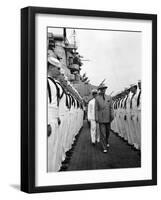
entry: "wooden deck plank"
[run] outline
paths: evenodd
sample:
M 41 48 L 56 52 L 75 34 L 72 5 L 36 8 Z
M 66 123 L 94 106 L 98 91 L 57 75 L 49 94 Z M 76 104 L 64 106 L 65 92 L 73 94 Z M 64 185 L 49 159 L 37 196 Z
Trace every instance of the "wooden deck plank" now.
M 140 167 L 141 160 L 140 158 L 140 154 L 119 137 L 115 134 L 111 132 L 109 140 L 110 146 L 110 147 L 107 154 L 103 153 L 101 147 L 99 143 L 97 145 L 93 146 L 91 143 L 90 135 L 90 131 L 88 125 L 86 121 L 84 121 L 84 125 L 82 130 L 81 131 L 73 153 L 69 163 L 67 171 L 83 170 L 102 169 L 106 169 L 125 168 L 129 168 Z

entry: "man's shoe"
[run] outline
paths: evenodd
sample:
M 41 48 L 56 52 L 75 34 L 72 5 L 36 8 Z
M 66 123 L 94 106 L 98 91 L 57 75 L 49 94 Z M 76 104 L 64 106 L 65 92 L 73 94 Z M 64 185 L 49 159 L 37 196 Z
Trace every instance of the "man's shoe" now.
M 107 152 L 106 148 L 104 151 L 103 149 L 103 153 L 107 153 Z
M 110 146 L 108 143 L 107 145 L 108 149 Z

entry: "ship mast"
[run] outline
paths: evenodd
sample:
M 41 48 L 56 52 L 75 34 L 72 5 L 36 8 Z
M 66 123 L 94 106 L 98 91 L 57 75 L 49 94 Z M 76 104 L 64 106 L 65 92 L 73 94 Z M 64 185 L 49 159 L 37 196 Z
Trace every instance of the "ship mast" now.
M 73 32 L 73 36 L 74 44 L 74 52 L 76 52 L 76 32 L 74 28 Z

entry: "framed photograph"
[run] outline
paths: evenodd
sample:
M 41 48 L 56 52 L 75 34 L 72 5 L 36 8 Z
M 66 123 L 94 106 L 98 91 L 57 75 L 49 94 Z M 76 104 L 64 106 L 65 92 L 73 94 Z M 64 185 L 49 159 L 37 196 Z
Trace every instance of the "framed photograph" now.
M 109 188 L 138 186 L 157 185 L 157 16 L 153 14 L 130 13 L 87 10 L 35 7 L 21 8 L 21 190 L 28 193 L 45 192 Z

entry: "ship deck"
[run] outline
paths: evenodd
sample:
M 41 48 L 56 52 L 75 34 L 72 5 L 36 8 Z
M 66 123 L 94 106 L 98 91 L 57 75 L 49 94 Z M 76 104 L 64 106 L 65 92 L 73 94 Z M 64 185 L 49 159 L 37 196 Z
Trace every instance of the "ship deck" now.
M 125 141 L 121 138 L 115 133 L 111 131 L 109 140 L 110 146 L 110 147 L 107 153 L 103 153 L 101 147 L 102 146 L 98 143 L 94 146 L 91 144 L 90 133 L 89 127 L 87 121 L 84 121 L 84 124 L 74 144 L 72 149 L 68 153 L 70 154 L 70 158 L 67 159 L 62 166 L 61 172 L 62 171 L 74 171 L 79 170 L 110 169 L 127 168 L 131 168 L 140 167 L 141 165 L 141 160 L 140 151 L 136 150 Z

